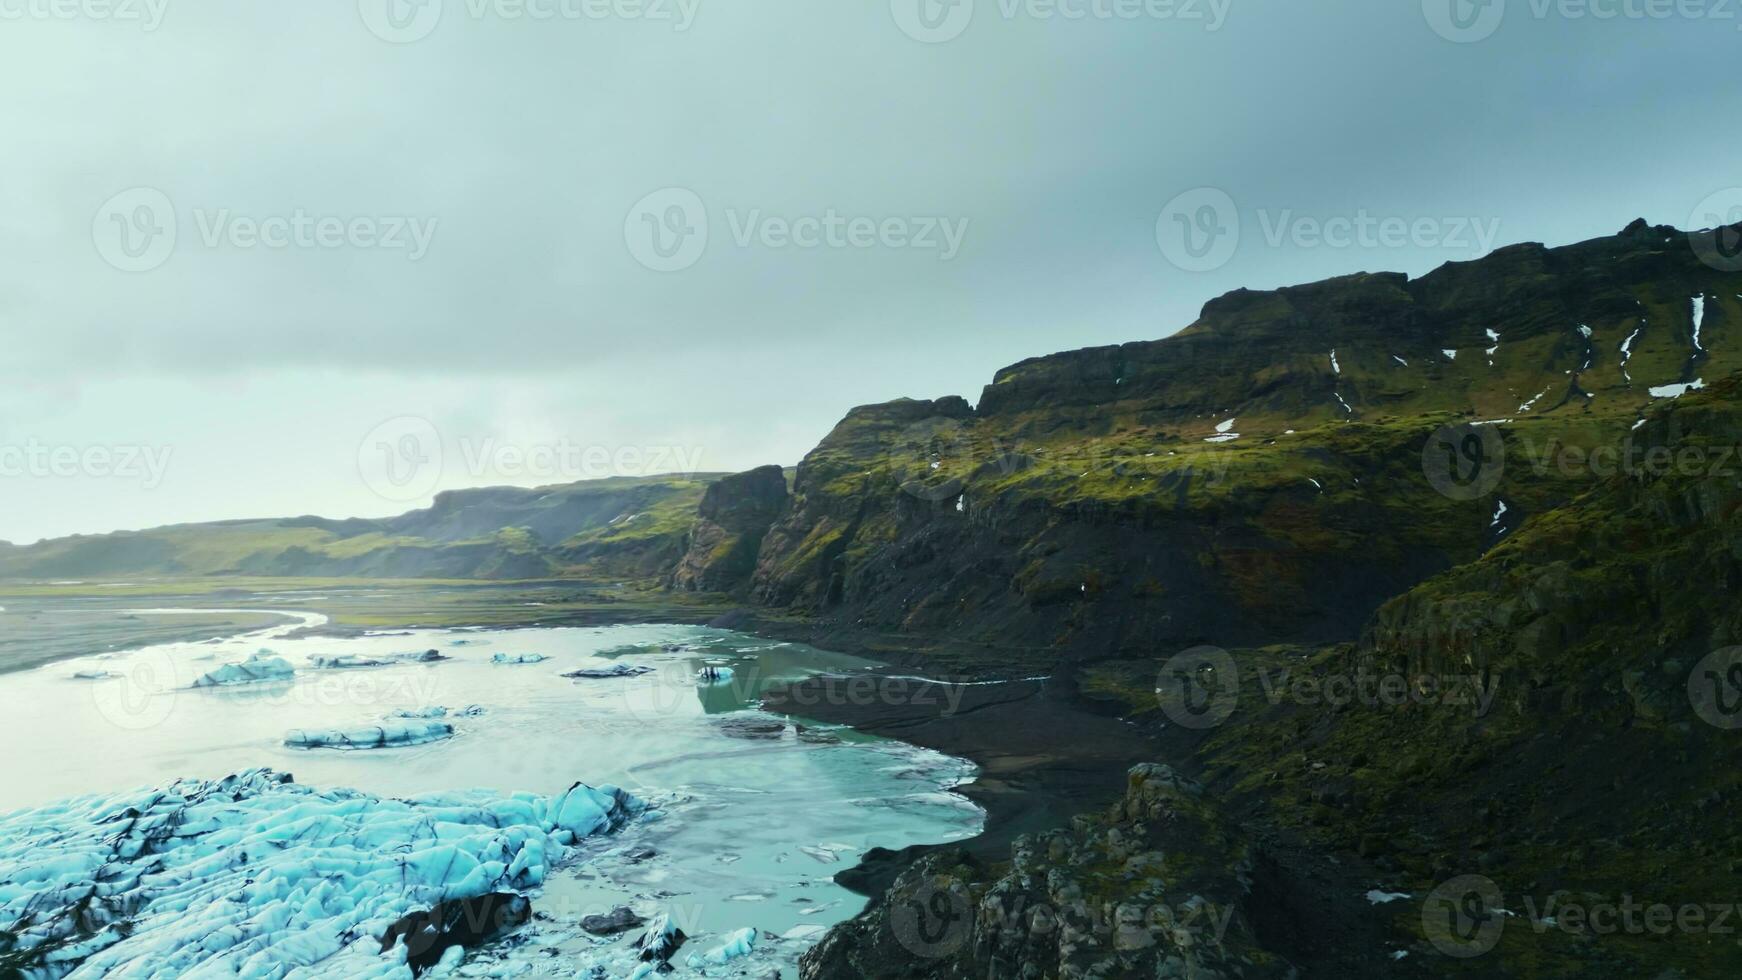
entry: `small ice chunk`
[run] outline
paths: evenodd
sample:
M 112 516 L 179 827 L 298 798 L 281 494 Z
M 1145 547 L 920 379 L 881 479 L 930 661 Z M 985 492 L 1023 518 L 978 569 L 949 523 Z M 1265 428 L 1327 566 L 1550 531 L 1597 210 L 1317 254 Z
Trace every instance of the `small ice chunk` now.
M 534 653 L 513 655 L 505 653 L 497 653 L 492 656 L 491 663 L 499 665 L 524 665 L 542 663 L 548 658 L 543 655 Z
M 1409 362 L 1403 358 L 1394 354 L 1391 355 L 1392 359 L 1401 365 L 1407 367 Z
M 1334 395 L 1345 411 L 1352 416 L 1353 410 L 1340 393 L 1334 392 Z
M 691 955 L 688 960 L 688 965 L 693 969 L 702 969 L 710 965 L 723 965 L 735 959 L 749 955 L 757 940 L 757 929 L 748 927 L 736 931 L 727 936 L 723 944 L 704 953 Z
M 1455 360 L 1458 352 L 1454 349 L 1442 349 L 1441 353 L 1449 360 Z
M 1338 361 L 1336 349 L 1333 348 L 1330 352 L 1330 363 L 1333 370 L 1334 374 L 1340 375 L 1340 366 Z
M 728 681 L 734 676 L 731 668 L 720 666 L 708 666 L 697 673 L 697 680 L 703 684 L 722 683 Z
M 1366 893 L 1365 898 L 1373 905 L 1386 904 L 1395 901 L 1407 899 L 1411 896 L 1407 893 L 1400 893 L 1388 892 L 1378 889 L 1372 889 Z

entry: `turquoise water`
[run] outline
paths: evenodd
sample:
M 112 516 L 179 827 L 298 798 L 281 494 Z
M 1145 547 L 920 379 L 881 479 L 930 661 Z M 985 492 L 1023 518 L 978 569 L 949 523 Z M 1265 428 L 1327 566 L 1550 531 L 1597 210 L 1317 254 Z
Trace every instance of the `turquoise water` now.
M 284 637 L 292 625 L 217 642 L 171 644 L 0 676 L 0 743 L 12 747 L 7 780 L 0 782 L 0 811 L 34 806 L 70 795 L 165 784 L 176 777 L 216 777 L 262 765 L 294 774 L 298 782 L 392 796 L 471 788 L 558 794 L 576 781 L 618 785 L 656 805 L 653 814 L 613 836 L 592 841 L 533 898 L 538 917 L 515 938 L 471 957 L 469 969 L 561 975 L 597 963 L 610 975 L 626 973 L 625 942 L 592 939 L 575 927 L 580 917 L 626 904 L 645 916 L 667 912 L 693 939 L 675 961 L 705 951 L 746 926 L 764 935 L 749 961 L 735 959 L 731 969 L 787 969 L 824 928 L 859 911 L 864 901 L 829 881 L 867 849 L 960 839 L 978 833 L 984 815 L 951 789 L 973 774 L 969 764 L 924 749 L 757 712 L 757 697 L 768 685 L 822 671 L 852 672 L 873 666 L 859 659 L 717 630 L 676 626 L 480 631 L 422 631 L 341 639 Z M 290 729 L 355 729 L 399 711 L 438 707 L 482 710 L 453 718 L 455 737 L 414 747 L 350 751 L 292 749 L 281 743 Z M 212 690 L 192 688 L 199 676 L 265 648 L 297 668 L 294 678 Z M 396 660 L 384 666 L 316 669 L 312 657 L 390 659 L 431 649 L 451 659 L 429 664 Z M 654 668 L 643 676 L 571 681 L 563 672 L 618 663 Z M 732 671 L 721 683 L 699 684 L 695 675 L 710 663 Z M 543 662 L 503 666 L 490 662 L 497 653 L 544 656 Z M 298 612 L 299 625 L 320 623 L 319 615 Z

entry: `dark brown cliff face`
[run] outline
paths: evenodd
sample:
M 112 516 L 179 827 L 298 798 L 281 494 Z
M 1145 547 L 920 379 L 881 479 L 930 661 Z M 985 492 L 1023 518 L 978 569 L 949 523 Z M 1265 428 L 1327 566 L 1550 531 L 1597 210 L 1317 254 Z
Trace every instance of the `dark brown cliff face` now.
M 1018 980 L 1027 978 L 1168 977 L 1226 980 L 1294 977 L 1290 963 L 1260 945 L 1251 926 L 1252 883 L 1261 855 L 1257 847 L 1232 828 L 1203 800 L 1201 788 L 1162 765 L 1146 764 L 1132 768 L 1126 794 L 1104 814 L 1077 816 L 1070 828 L 1017 839 L 1007 871 L 988 867 L 957 851 L 941 850 L 918 861 L 861 915 L 833 931 L 800 960 L 803 980 L 850 978 L 972 978 Z
M 802 612 L 836 627 L 1025 648 L 1050 658 L 1135 655 L 1205 643 L 1227 646 L 1353 640 L 1381 604 L 1434 574 L 1476 559 L 1522 521 L 1589 490 L 1592 478 L 1539 463 L 1545 445 L 1601 446 L 1624 438 L 1666 385 L 1713 379 L 1742 368 L 1742 276 L 1702 264 L 1685 234 L 1636 224 L 1618 236 L 1558 249 L 1523 244 L 1419 278 L 1364 274 L 1270 292 L 1239 291 L 1209 303 L 1199 321 L 1173 338 L 1036 358 L 1000 371 L 975 408 L 957 397 L 855 408 L 799 467 L 789 512 L 766 535 L 751 585 L 760 602 Z M 1455 498 L 1440 491 L 1423 450 L 1444 425 L 1491 422 L 1504 462 L 1504 478 L 1484 492 Z M 1704 300 L 1697 343 L 1695 296 Z
M 726 477 L 708 487 L 699 506 L 697 522 L 689 533 L 687 548 L 671 577 L 672 586 L 691 591 L 734 592 L 748 584 L 756 566 L 756 559 L 770 526 L 786 512 L 788 499 L 786 477 L 781 467 L 773 465 Z

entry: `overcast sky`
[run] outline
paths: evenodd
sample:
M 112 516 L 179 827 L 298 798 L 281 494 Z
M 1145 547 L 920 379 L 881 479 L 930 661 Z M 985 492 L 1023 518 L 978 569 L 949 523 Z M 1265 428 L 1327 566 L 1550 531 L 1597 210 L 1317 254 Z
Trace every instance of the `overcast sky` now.
M 827 0 L 357 0 L 298 4 L 252 0 L 0 0 L 0 384 L 0 538 L 12 540 L 252 515 L 386 515 L 425 503 L 434 489 L 676 469 L 733 470 L 798 460 L 853 405 L 904 396 L 976 395 L 997 368 L 1031 355 L 1174 333 L 1218 293 L 1383 268 L 1418 274 L 1517 240 L 1563 243 L 1615 232 L 1634 216 L 1687 227 L 1701 204 L 1735 186 L 1742 14 L 1644 16 L 1643 0 L 1596 0 L 1613 18 L 1521 0 L 1450 10 L 1451 0 L 1058 0 Z M 1387 239 L 1381 219 L 1408 221 L 1408 235 Z

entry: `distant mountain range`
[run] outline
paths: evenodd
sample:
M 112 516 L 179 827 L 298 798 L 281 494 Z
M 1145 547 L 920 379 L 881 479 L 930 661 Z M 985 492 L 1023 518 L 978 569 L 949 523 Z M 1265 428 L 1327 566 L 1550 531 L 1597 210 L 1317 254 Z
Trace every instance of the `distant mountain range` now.
M 431 507 L 390 518 L 334 520 L 316 517 L 246 520 L 172 526 L 142 531 L 54 539 L 23 547 L 0 544 L 0 577 L 37 579 L 94 578 L 121 576 L 252 576 L 529 579 L 568 576 L 645 577 L 663 574 L 682 557 L 702 494 L 721 474 L 609 479 L 533 489 L 497 488 L 440 493 Z

